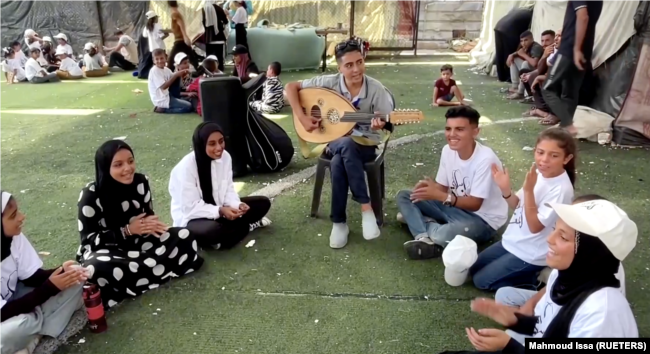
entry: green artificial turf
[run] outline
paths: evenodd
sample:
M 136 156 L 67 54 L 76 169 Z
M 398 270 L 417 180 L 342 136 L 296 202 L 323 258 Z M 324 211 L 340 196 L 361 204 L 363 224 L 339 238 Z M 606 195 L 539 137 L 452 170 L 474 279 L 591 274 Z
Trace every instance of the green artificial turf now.
M 348 246 L 341 250 L 329 249 L 329 178 L 324 186 L 319 215 L 316 219 L 308 217 L 314 180 L 307 180 L 275 198 L 270 216 L 274 224 L 248 236 L 256 241 L 254 248 L 241 246 L 227 252 L 205 252 L 206 263 L 201 271 L 122 304 L 108 313 L 109 331 L 98 336 L 84 331 L 59 353 L 432 353 L 453 349 L 470 349 L 463 330 L 468 326 L 486 327 L 494 325 L 470 312 L 468 299 L 485 295 L 468 285 L 456 289 L 445 285 L 441 260 L 407 261 L 401 244 L 409 238 L 407 230 L 393 219 L 397 211 L 393 198 L 400 189 L 409 188 L 424 175 L 434 174 L 445 137 L 439 135 L 389 150 L 386 159 L 386 224 L 379 239 L 369 242 L 361 238 L 359 208 L 350 200 L 348 211 L 351 234 Z M 79 240 L 76 228 L 76 203 L 80 189 L 94 177 L 94 151 L 104 140 L 124 135 L 134 148 L 139 170 L 150 175 L 155 199 L 155 208 L 164 220 L 170 221 L 167 185 L 171 167 L 191 149 L 191 133 L 201 119 L 194 115 L 153 115 L 145 82 L 130 78 L 127 74 L 115 74 L 107 80 L 130 80 L 134 83 L 93 84 L 85 82 L 39 85 L 2 85 L 1 110 L 43 108 L 104 110 L 90 115 L 25 115 L 2 112 L 2 188 L 15 194 L 28 217 L 25 232 L 38 250 L 51 253 L 43 258 L 48 267 L 73 257 Z M 637 222 L 640 232 L 637 248 L 625 262 L 627 296 L 633 307 L 642 337 L 650 335 L 650 306 L 645 295 L 650 285 L 648 198 L 648 177 L 647 151 L 611 149 L 591 143 L 580 143 L 578 193 L 599 193 L 618 203 Z M 426 120 L 422 124 L 398 127 L 395 136 L 435 132 L 444 126 L 444 108 L 429 109 L 432 85 L 440 66 L 430 61 L 457 61 L 453 58 L 386 60 L 389 65 L 369 66 L 367 73 L 383 82 L 396 96 L 399 107 L 425 110 Z M 514 186 L 521 184 L 533 156 L 521 148 L 534 145 L 540 127 L 534 122 L 487 126 L 481 134 L 482 142 L 493 148 L 510 170 Z M 469 72 L 466 65 L 456 65 L 456 79 L 482 115 L 493 121 L 518 118 L 527 106 L 505 100 L 497 90 L 503 86 L 491 78 Z M 247 194 L 313 164 L 296 155 L 290 167 L 277 174 L 244 176 L 241 194 Z M 277 120 L 296 142 L 289 110 L 285 108 L 286 117 Z M 282 74 L 284 83 L 314 75 L 315 71 Z M 139 87 L 143 94 L 130 92 Z M 84 337 L 84 344 L 73 344 Z

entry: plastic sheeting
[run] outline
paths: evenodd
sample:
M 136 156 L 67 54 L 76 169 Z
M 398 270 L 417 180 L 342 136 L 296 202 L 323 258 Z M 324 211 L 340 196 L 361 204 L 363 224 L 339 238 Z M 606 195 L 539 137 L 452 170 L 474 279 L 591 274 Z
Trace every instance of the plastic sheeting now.
M 135 38 L 139 37 L 137 32 L 144 26 L 144 14 L 147 10 L 148 3 L 142 2 L 71 1 L 2 1 L 1 6 L 2 15 L 1 20 L 1 35 L 3 46 L 15 40 L 24 42 L 24 30 L 33 29 L 41 36 L 48 36 L 52 37 L 60 32 L 66 34 L 72 47 L 76 53 L 82 53 L 83 45 L 87 42 L 93 42 L 100 45 L 104 43 L 108 44 L 118 39 L 112 37 L 116 27 L 120 26 L 126 34 L 130 34 Z

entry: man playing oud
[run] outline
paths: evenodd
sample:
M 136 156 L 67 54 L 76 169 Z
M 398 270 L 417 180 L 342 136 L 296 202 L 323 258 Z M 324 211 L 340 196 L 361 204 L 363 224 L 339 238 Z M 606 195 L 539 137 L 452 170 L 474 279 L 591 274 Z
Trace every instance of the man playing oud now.
M 361 204 L 363 237 L 367 240 L 378 238 L 381 233 L 371 206 L 365 179 L 364 164 L 375 159 L 377 146 L 381 143 L 381 128 L 392 132 L 392 125 L 376 118 L 369 123 L 358 123 L 349 135 L 330 142 L 323 153 L 331 162 L 330 166 L 332 187 L 331 218 L 333 225 L 330 237 L 330 248 L 343 248 L 347 243 L 349 231 L 346 221 L 346 211 L 348 188 L 351 192 L 353 200 Z M 293 82 L 286 85 L 286 94 L 294 114 L 309 133 L 318 129 L 320 119 L 304 113 L 298 92 L 302 89 L 316 87 L 330 89 L 342 95 L 352 103 L 358 112 L 371 114 L 376 113 L 388 114 L 394 110 L 394 101 L 392 95 L 379 81 L 365 75 L 365 64 L 361 46 L 355 41 L 346 41 L 338 44 L 335 48 L 335 56 L 337 60 L 339 73 L 331 75 L 323 75 L 299 82 Z

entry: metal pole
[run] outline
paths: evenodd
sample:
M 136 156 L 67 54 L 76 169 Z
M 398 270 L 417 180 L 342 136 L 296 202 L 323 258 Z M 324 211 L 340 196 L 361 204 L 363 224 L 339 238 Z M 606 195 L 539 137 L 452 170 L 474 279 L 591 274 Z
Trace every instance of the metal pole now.
M 349 36 L 350 38 L 354 36 L 354 29 L 355 9 L 355 2 L 356 1 L 352 0 L 350 2 L 350 13 Z
M 414 32 L 414 42 L 413 47 L 414 45 L 414 56 L 417 56 L 418 39 L 419 31 L 420 13 L 421 1 L 419 0 L 417 2 L 416 8 Z

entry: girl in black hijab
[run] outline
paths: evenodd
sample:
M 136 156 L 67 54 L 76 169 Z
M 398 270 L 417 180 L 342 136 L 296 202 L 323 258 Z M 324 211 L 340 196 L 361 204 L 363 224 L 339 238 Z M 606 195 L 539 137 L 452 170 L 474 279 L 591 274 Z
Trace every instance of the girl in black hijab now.
M 1 274 L 0 280 L 1 296 L 0 300 L 2 328 L 0 335 L 2 353 L 22 352 L 26 348 L 33 349 L 40 336 L 56 337 L 64 331 L 74 313 L 81 307 L 82 284 L 86 281 L 86 273 L 75 261 L 67 261 L 60 266 L 53 269 L 43 269 L 43 263 L 32 245 L 22 232 L 25 216 L 19 209 L 16 200 L 7 192 L 2 191 L 2 237 L 1 241 L 2 251 Z
M 547 291 L 536 305 L 533 317 L 520 313 L 518 309 L 498 304 L 491 300 L 479 299 L 472 302 L 472 310 L 487 316 L 517 333 L 534 338 L 638 338 L 638 329 L 629 305 L 619 288 L 620 284 L 616 277 L 620 263 L 634 248 L 638 233 L 636 224 L 630 220 L 626 213 L 608 200 L 598 199 L 570 205 L 554 204 L 550 205 L 559 216 L 554 232 L 548 238 L 549 249 L 546 262 L 553 270 L 549 277 Z M 469 327 L 466 334 L 473 346 L 481 352 L 524 353 L 524 346 L 503 331 L 496 329 L 484 329 L 477 331 Z
M 174 226 L 187 227 L 196 237 L 202 247 L 231 248 L 245 238 L 249 232 L 256 228 L 266 226 L 271 223 L 265 216 L 270 208 L 270 200 L 266 197 L 260 196 L 239 198 L 233 183 L 232 161 L 230 155 L 225 149 L 224 135 L 222 130 L 216 123 L 202 122 L 195 130 L 193 137 L 193 151 L 186 155 L 172 171 L 170 180 L 169 189 L 172 201 L 171 209 Z
M 152 196 L 147 177 L 135 172 L 136 168 L 132 148 L 122 140 L 111 140 L 106 142 L 97 150 L 95 158 L 96 181 L 90 183 L 82 190 L 78 205 L 78 224 L 81 240 L 81 245 L 77 253 L 77 258 L 89 271 L 89 281 L 100 285 L 105 306 L 111 307 L 128 297 L 135 297 L 172 279 L 198 270 L 204 261 L 198 254 L 198 245 L 189 230 L 180 228 L 169 228 L 157 218 L 153 210 Z

